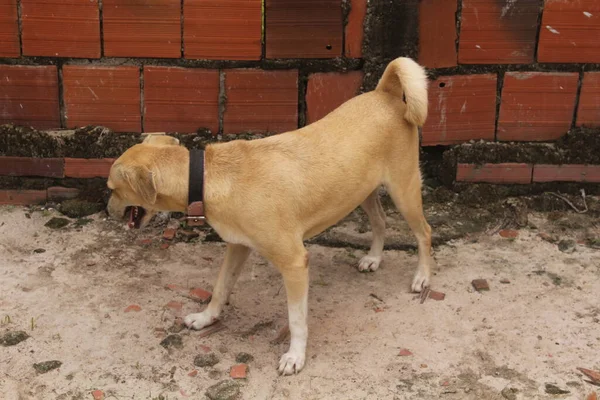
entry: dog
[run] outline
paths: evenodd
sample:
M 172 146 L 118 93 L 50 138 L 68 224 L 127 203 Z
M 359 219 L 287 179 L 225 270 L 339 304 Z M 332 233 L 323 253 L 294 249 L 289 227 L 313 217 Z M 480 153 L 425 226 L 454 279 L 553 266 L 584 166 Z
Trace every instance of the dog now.
M 419 128 L 427 118 L 428 84 L 425 70 L 410 58 L 397 58 L 388 64 L 375 90 L 354 97 L 320 120 L 297 130 L 251 141 L 240 140 L 208 145 L 204 157 L 204 201 L 206 220 L 227 244 L 224 260 L 214 286 L 212 299 L 204 311 L 186 316 L 185 323 L 189 328 L 200 329 L 213 323 L 219 317 L 249 253 L 254 250 L 271 262 L 281 272 L 286 290 L 291 338 L 289 349 L 280 359 L 277 370 L 283 375 L 297 374 L 304 366 L 308 334 L 307 311 L 309 281 L 308 254 L 303 242 L 338 222 L 360 205 L 368 216 L 372 230 L 372 243 L 368 253 L 358 264 L 359 271 L 375 271 L 381 263 L 384 244 L 385 216 L 377 191 L 383 185 L 408 223 L 418 242 L 418 267 L 412 283 L 412 291 L 419 292 L 430 285 L 430 269 L 435 265 L 431 253 L 431 229 L 423 214 L 419 160 Z M 130 148 L 112 164 L 107 184 L 112 193 L 106 209 L 112 218 L 123 219 L 131 208 L 129 224 L 133 228 L 143 228 L 158 211 L 186 212 L 188 201 L 190 152 L 173 137 L 150 135 L 143 142 Z

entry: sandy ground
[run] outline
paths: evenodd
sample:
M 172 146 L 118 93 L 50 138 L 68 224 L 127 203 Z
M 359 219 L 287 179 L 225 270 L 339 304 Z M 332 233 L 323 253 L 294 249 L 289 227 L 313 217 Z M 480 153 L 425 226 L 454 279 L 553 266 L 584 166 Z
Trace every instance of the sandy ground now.
M 23 330 L 31 337 L 15 346 L 0 347 L 0 399 L 93 399 L 92 390 L 102 390 L 106 399 L 204 399 L 208 387 L 226 379 L 239 351 L 253 355 L 247 380 L 239 381 L 242 399 L 582 399 L 595 388 L 584 380 L 576 366 L 600 370 L 600 251 L 580 244 L 573 253 L 560 252 L 556 245 L 537 237 L 549 222 L 543 214 L 529 216 L 538 229 L 521 229 L 516 240 L 484 233 L 437 247 L 433 289 L 446 293 L 444 301 L 427 300 L 422 305 L 408 289 L 418 259 L 413 251 L 386 251 L 383 265 L 376 273 L 359 273 L 355 267 L 364 250 L 310 246 L 311 273 L 308 364 L 297 376 L 279 377 L 274 369 L 287 344 L 272 344 L 286 320 L 285 295 L 279 274 L 259 256 L 253 255 L 241 276 L 222 319 L 227 329 L 202 339 L 195 331 L 182 330 L 183 348 L 165 349 L 159 345 L 176 318 L 204 307 L 164 285 L 170 284 L 211 289 L 225 246 L 221 243 L 177 243 L 161 250 L 159 228 L 133 233 L 99 215 L 82 228 L 73 224 L 56 231 L 43 226 L 57 212 L 33 212 L 28 219 L 24 208 L 0 207 L 0 333 Z M 220 360 L 214 367 L 200 368 L 193 365 L 194 356 L 212 350 Z M 43 374 L 34 371 L 33 363 L 59 359 L 61 367 Z M 472 289 L 472 279 L 486 278 L 492 290 L 480 293 Z M 545 384 L 553 384 L 569 394 L 549 395 Z M 559 236 L 576 238 L 580 232 L 562 227 Z M 171 301 L 182 302 L 182 311 L 164 307 Z M 140 312 L 125 312 L 127 306 L 140 305 Z M 408 349 L 413 355 L 399 356 L 400 349 Z M 152 244 L 140 244 L 143 238 L 154 238 Z M 588 225 L 586 235 L 599 233 Z M 197 376 L 187 375 L 196 368 Z

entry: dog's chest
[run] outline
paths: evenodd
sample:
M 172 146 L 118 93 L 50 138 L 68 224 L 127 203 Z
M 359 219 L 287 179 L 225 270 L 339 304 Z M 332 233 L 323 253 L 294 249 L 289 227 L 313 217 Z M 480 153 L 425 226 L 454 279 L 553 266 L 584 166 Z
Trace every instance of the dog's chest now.
M 214 221 L 208 221 L 213 228 L 225 242 L 235 244 L 239 244 L 244 245 L 251 248 L 254 248 L 253 244 L 251 240 L 236 229 L 226 224 Z

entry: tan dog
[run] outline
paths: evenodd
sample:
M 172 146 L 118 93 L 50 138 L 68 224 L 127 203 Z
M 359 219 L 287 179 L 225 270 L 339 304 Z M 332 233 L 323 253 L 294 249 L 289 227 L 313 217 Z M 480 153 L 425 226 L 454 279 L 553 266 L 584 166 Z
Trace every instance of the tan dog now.
M 259 140 L 241 141 L 209 145 L 205 151 L 205 206 L 207 221 L 228 244 L 224 260 L 214 287 L 212 300 L 204 311 L 186 316 L 185 322 L 189 328 L 200 329 L 214 322 L 219 316 L 240 273 L 243 264 L 253 248 L 270 261 L 282 274 L 287 294 L 291 341 L 289 349 L 280 359 L 279 372 L 290 375 L 303 369 L 307 342 L 308 258 L 303 241 L 321 232 L 339 221 L 361 204 L 368 216 L 374 234 L 369 254 L 361 259 L 357 269 L 364 271 L 375 271 L 381 262 L 384 242 L 385 215 L 378 197 L 378 187 L 383 184 L 415 234 L 419 250 L 418 268 L 411 289 L 418 292 L 429 285 L 431 267 L 434 263 L 431 254 L 431 230 L 423 215 L 422 206 L 418 127 L 424 123 L 427 113 L 427 80 L 423 69 L 411 59 L 398 58 L 388 65 L 376 89 L 351 99 L 322 119 L 301 129 Z M 107 186 L 113 191 L 107 208 L 111 216 L 123 218 L 127 206 L 143 207 L 145 213 L 132 217 L 133 227 L 143 227 L 157 211 L 185 211 L 188 205 L 189 151 L 172 138 L 151 136 L 126 151 L 112 166 Z

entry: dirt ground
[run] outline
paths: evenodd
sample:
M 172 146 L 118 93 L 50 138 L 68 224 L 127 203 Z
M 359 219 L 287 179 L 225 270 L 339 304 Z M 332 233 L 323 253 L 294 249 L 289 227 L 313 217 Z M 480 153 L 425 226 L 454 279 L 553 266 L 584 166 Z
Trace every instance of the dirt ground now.
M 54 230 L 43 226 L 49 219 L 62 216 L 57 211 L 32 211 L 24 208 L 2 207 L 0 211 L 0 337 L 8 332 L 23 331 L 30 337 L 16 345 L 0 347 L 0 398 L 5 399 L 93 399 L 93 391 L 102 390 L 105 399 L 204 399 L 207 388 L 227 379 L 239 351 L 252 354 L 247 379 L 237 381 L 242 399 L 581 399 L 597 388 L 587 382 L 576 367 L 600 370 L 600 249 L 600 224 L 597 218 L 571 212 L 559 214 L 529 213 L 527 225 L 517 231 L 517 238 L 503 238 L 491 222 L 435 249 L 437 263 L 432 288 L 446 294 L 445 300 L 420 302 L 408 289 L 417 260 L 406 226 L 396 213 L 389 215 L 390 242 L 408 250 L 386 250 L 382 267 L 374 273 L 358 273 L 356 266 L 370 235 L 361 225 L 360 215 L 343 223 L 329 233 L 352 247 L 327 247 L 317 244 L 309 245 L 311 272 L 308 360 L 305 369 L 297 376 L 279 377 L 275 368 L 288 343 L 273 343 L 286 319 L 285 295 L 278 272 L 257 255 L 253 255 L 242 274 L 221 320 L 227 328 L 202 339 L 197 331 L 180 330 L 181 347 L 162 348 L 161 341 L 172 332 L 176 319 L 204 307 L 180 291 L 167 289 L 166 284 L 210 290 L 222 259 L 224 243 L 199 240 L 195 243 L 176 242 L 163 249 L 160 225 L 137 233 L 98 214 L 87 220 L 71 220 L 68 226 Z M 428 213 L 435 230 L 451 230 L 477 223 L 476 217 L 457 217 L 451 224 L 432 212 Z M 194 367 L 195 356 L 213 352 L 220 361 L 212 367 Z M 44 373 L 35 371 L 33 364 L 52 360 L 61 361 L 60 367 Z M 479 293 L 472 288 L 472 279 L 487 279 L 491 290 Z M 182 309 L 168 307 L 169 302 L 182 302 Z M 125 311 L 131 304 L 141 307 L 139 311 Z M 552 243 L 554 237 L 575 242 Z M 399 355 L 405 348 L 411 355 Z

